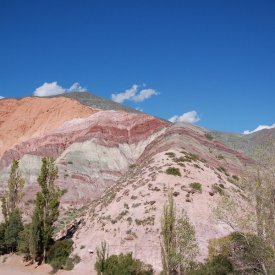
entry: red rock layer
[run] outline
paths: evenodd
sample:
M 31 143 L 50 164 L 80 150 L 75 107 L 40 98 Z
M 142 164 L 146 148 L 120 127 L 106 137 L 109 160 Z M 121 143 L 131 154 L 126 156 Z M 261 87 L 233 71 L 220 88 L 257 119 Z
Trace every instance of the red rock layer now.
M 76 118 L 80 118 L 87 117 L 96 111 L 84 105 L 82 105 L 78 102 L 68 98 L 44 98 L 28 97 L 20 100 L 14 99 L 4 99 L 0 101 L 0 158 L 4 152 L 18 144 L 34 137 L 42 136 L 47 132 L 60 126 L 66 121 Z
M 72 144 L 76 142 L 82 142 L 94 138 L 97 143 L 106 146 L 117 146 L 124 143 L 132 144 L 147 138 L 155 132 L 167 126 L 168 123 L 149 115 L 128 113 L 120 111 L 100 111 L 85 119 L 79 119 L 68 122 L 58 129 L 55 130 L 42 137 L 34 138 L 17 145 L 12 149 L 5 152 L 0 162 L 0 168 L 3 168 L 9 165 L 13 159 L 20 159 L 23 155 L 28 154 L 43 156 L 47 155 L 48 156 L 58 157 L 62 152 Z

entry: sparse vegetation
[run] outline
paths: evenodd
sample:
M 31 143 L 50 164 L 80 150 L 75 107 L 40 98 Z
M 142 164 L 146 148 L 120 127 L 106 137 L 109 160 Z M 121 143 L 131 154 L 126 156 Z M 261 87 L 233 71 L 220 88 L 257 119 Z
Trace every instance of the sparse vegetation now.
M 165 155 L 167 155 L 172 158 L 174 158 L 175 157 L 175 153 L 173 152 L 166 152 Z
M 222 160 L 224 160 L 225 159 L 223 155 L 219 154 L 217 157 L 217 159 Z
M 97 260 L 95 266 L 98 275 L 131 275 L 135 274 L 140 275 L 153 275 L 153 270 L 151 266 L 145 264 L 141 261 L 133 258 L 132 253 L 108 256 L 108 248 L 105 242 L 101 244 L 101 248 L 97 250 Z
M 206 134 L 205 132 L 205 137 L 210 140 L 213 140 L 214 139 L 213 135 L 209 132 L 207 132 Z
M 227 171 L 223 166 L 220 166 L 216 169 L 220 172 L 223 173 L 227 176 L 230 176 Z
M 166 172 L 168 175 L 181 176 L 181 174 L 179 168 L 174 167 L 170 167 L 166 169 Z
M 201 183 L 195 182 L 191 183 L 189 185 L 192 189 L 200 192 L 201 194 L 202 190 L 202 186 Z
M 223 191 L 224 187 L 222 184 L 223 187 L 222 187 L 216 183 L 212 185 L 212 191 L 214 194 L 219 193 L 220 195 L 224 195 L 224 189 Z

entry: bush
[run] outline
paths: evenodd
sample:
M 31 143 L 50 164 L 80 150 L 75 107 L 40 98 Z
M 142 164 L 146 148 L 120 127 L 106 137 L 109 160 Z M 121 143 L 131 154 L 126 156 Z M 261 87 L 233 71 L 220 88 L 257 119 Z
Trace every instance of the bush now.
M 171 175 L 177 176 L 181 176 L 181 174 L 179 168 L 171 167 L 169 167 L 168 169 L 167 167 L 166 174 Z
M 47 254 L 47 257 L 46 262 L 50 264 L 54 269 L 54 270 L 63 269 L 66 267 L 69 257 L 72 252 L 73 248 L 72 249 L 73 243 L 74 242 L 70 239 L 66 239 L 66 240 L 57 241 L 52 245 Z
M 191 183 L 188 185 L 193 189 L 199 191 L 201 194 L 202 190 L 202 186 L 201 183 L 195 182 Z
M 205 133 L 205 137 L 210 140 L 213 140 L 214 138 L 211 133 L 207 132 L 209 133 Z
M 72 270 L 76 264 L 78 264 L 81 260 L 81 258 L 77 255 L 73 255 L 73 256 L 67 259 L 66 264 L 64 268 L 66 270 Z
M 168 152 L 164 154 L 168 156 L 171 157 L 175 157 L 175 153 L 173 152 Z
M 151 266 L 145 264 L 141 261 L 132 257 L 132 253 L 128 253 L 128 254 L 113 255 L 107 258 L 104 266 L 104 270 L 100 271 L 98 268 L 98 262 L 96 262 L 96 269 L 98 273 L 98 274 L 107 275 L 134 275 L 132 274 L 141 275 L 149 275 L 153 274 L 153 270 Z
M 221 186 L 216 183 L 213 185 L 212 184 L 212 189 L 213 193 L 219 193 L 220 195 L 224 195 L 224 189 L 223 191 L 224 186 L 223 185 Z
M 200 265 L 189 272 L 188 271 L 188 275 L 226 275 L 230 274 L 234 271 L 233 266 L 231 262 L 226 256 L 220 254 L 216 256 L 215 256 L 210 260 L 209 260 L 204 264 L 200 264 Z
M 266 274 L 273 274 L 275 267 L 275 252 L 271 245 L 266 241 L 260 237 L 253 234 L 235 232 L 227 236 L 219 239 L 211 240 L 209 244 L 209 255 L 211 259 L 215 259 L 218 255 L 222 255 L 225 258 L 229 259 L 232 264 L 234 268 L 235 272 L 242 274 L 264 274 L 263 265 L 268 273 Z
M 218 171 L 225 174 L 226 176 L 230 176 L 229 175 L 226 169 L 222 166 L 221 166 L 217 168 Z

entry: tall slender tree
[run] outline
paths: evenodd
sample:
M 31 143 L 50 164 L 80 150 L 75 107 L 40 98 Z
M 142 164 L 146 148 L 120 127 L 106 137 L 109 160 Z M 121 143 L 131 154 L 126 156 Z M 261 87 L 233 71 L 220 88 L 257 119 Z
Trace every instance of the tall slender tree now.
M 7 212 L 9 216 L 16 208 L 17 208 L 19 203 L 22 198 L 23 194 L 23 189 L 25 182 L 21 175 L 21 173 L 19 169 L 19 161 L 17 160 L 13 160 L 13 161 L 8 182 L 8 186 L 7 205 Z
M 8 252 L 12 252 L 16 251 L 19 239 L 19 233 L 23 228 L 22 217 L 21 213 L 19 209 L 19 204 L 22 198 L 23 194 L 23 189 L 25 181 L 21 175 L 19 168 L 19 163 L 17 160 L 13 160 L 8 181 L 8 190 L 6 196 L 1 198 L 2 208 L 2 213 L 4 217 L 4 222 L 1 226 L 1 236 L 0 236 L 2 244 L 2 251 Z
M 54 230 L 54 222 L 58 219 L 59 213 L 59 205 L 60 201 L 61 193 L 60 189 L 55 185 L 55 181 L 58 176 L 58 171 L 53 158 L 49 157 L 44 157 L 42 160 L 42 165 L 40 174 L 38 178 L 38 183 L 41 189 L 41 191 L 37 193 L 34 212 L 32 218 L 31 236 L 32 242 L 30 250 L 34 260 L 38 261 L 40 263 L 46 260 L 46 253 L 49 248 L 50 242 L 52 238 Z
M 176 209 L 173 197 L 172 192 L 169 192 L 168 201 L 164 207 L 163 214 L 161 222 L 161 234 L 162 238 L 161 245 L 161 250 L 163 269 L 163 274 L 166 275 L 185 274 L 198 254 L 198 245 L 195 236 L 195 230 L 194 226 L 190 222 L 186 212 L 182 211 L 181 215 L 177 217 L 176 213 Z
M 162 259 L 163 271 L 165 275 L 169 275 L 176 274 L 177 265 L 176 244 L 176 211 L 173 198 L 172 192 L 169 192 L 168 199 L 168 203 L 164 206 L 163 213 L 161 221 L 161 234 L 162 238 L 161 245 L 161 251 Z

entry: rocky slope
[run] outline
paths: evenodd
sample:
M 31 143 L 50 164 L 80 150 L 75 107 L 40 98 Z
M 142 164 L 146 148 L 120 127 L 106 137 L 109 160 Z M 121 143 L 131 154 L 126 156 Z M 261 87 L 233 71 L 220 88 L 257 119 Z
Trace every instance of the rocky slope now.
M 92 271 L 96 256 L 88 252 L 94 251 L 104 239 L 109 245 L 110 254 L 132 252 L 134 256 L 152 265 L 156 271 L 161 271 L 160 236 L 160 222 L 163 206 L 167 199 L 168 190 L 172 189 L 179 214 L 184 208 L 195 227 L 200 249 L 199 259 L 203 260 L 207 255 L 208 240 L 226 235 L 231 231 L 227 226 L 218 222 L 212 213 L 212 209 L 225 193 L 240 197 L 241 191 L 238 186 L 238 178 L 236 174 L 241 176 L 246 164 L 250 164 L 251 160 L 216 141 L 211 141 L 206 138 L 203 130 L 187 124 L 177 124 L 169 127 L 149 144 L 134 166 L 113 186 L 107 189 L 102 197 L 91 204 L 82 214 L 83 224 L 74 236 L 75 250 L 82 260 L 75 270 L 81 275 Z M 168 168 L 178 168 L 181 175 L 171 175 L 166 173 Z M 191 186 L 194 182 L 201 184 L 201 192 Z
M 275 161 L 275 128 L 271 129 L 265 129 L 251 134 L 245 135 L 241 134 L 227 133 L 217 131 L 213 131 L 212 134 L 215 138 L 221 141 L 229 147 L 235 150 L 237 150 L 252 158 L 257 161 L 259 165 L 268 166 L 272 168 L 275 164 L 274 159 Z
M 75 267 L 76 274 L 86 274 L 92 272 L 96 254 L 91 253 L 104 239 L 109 243 L 110 254 L 132 251 L 136 257 L 152 265 L 159 272 L 161 268 L 160 247 L 160 216 L 170 188 L 173 192 L 179 214 L 184 208 L 195 227 L 200 249 L 200 260 L 207 256 L 207 246 L 210 239 L 228 234 L 229 228 L 215 220 L 212 214 L 212 209 L 226 192 L 240 198 L 239 181 L 245 170 L 253 161 L 241 153 L 206 135 L 206 130 L 189 124 L 172 124 L 164 120 L 138 112 L 132 111 L 86 93 L 79 93 L 79 99 L 77 94 L 46 98 L 26 98 L 19 100 L 8 99 L 0 101 L 0 191 L 5 192 L 10 165 L 13 159 L 19 159 L 21 171 L 26 181 L 24 215 L 29 216 L 34 196 L 38 189 L 36 182 L 43 156 L 54 156 L 59 172 L 58 185 L 67 191 L 62 198 L 62 215 L 58 224 L 59 236 L 65 233 L 72 223 L 81 221 L 78 229 L 74 235 L 75 248 L 74 253 L 81 257 L 81 263 Z M 168 168 L 178 169 L 178 175 L 169 174 Z M 191 186 L 193 182 L 201 186 L 201 191 Z

